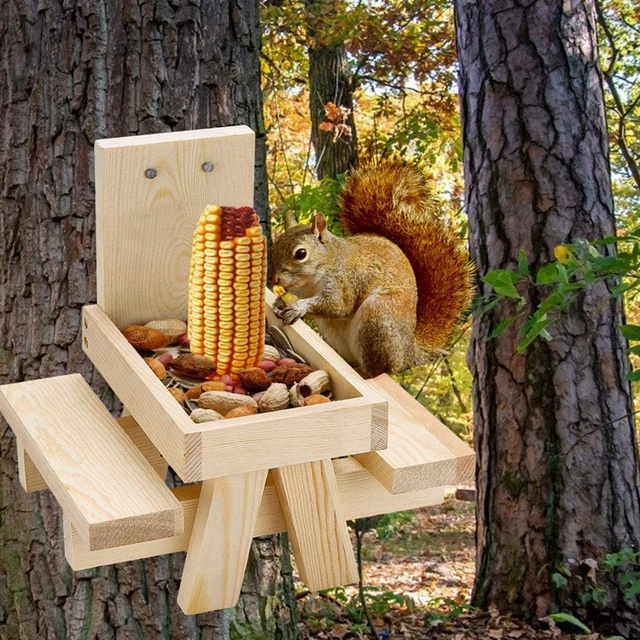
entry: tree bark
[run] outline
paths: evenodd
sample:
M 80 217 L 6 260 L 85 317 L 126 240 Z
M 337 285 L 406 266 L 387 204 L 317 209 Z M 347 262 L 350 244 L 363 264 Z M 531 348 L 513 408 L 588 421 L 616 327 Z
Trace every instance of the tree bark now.
M 220 0 L 200 3 L 124 2 L 0 0 L 0 57 L 0 196 L 0 383 L 80 371 L 112 410 L 118 402 L 82 353 L 80 324 L 81 306 L 96 300 L 95 269 L 93 143 L 99 138 L 248 123 L 257 133 L 255 205 L 266 228 L 268 211 L 259 69 L 260 35 L 257 0 Z M 294 638 L 297 634 L 288 547 L 279 536 L 255 541 L 240 603 L 235 610 L 185 617 L 177 607 L 176 598 L 183 561 L 181 554 L 72 573 L 63 556 L 61 511 L 48 491 L 26 494 L 18 484 L 14 437 L 4 421 L 0 425 L 0 638 L 12 640 L 96 638 L 139 639 L 210 639 L 260 637 Z
M 321 180 L 326 177 L 335 178 L 358 165 L 356 128 L 353 113 L 353 80 L 344 43 L 332 36 L 331 22 L 337 19 L 335 13 L 340 11 L 330 0 L 306 0 L 309 66 L 309 82 L 311 129 L 311 139 L 315 153 L 317 178 Z M 335 139 L 333 131 L 323 131 L 319 126 L 326 121 L 325 106 L 330 102 L 347 109 L 349 113 L 344 122 L 351 130 L 350 135 L 342 135 Z
M 626 637 L 640 637 L 640 604 L 623 599 L 618 577 L 598 571 L 597 580 L 606 590 L 604 605 L 580 607 L 580 596 L 590 588 L 583 561 L 640 544 L 640 499 L 638 487 L 638 458 L 625 341 L 618 330 L 624 314 L 620 298 L 611 298 L 611 283 L 591 287 L 573 307 L 553 324 L 551 343 L 537 340 L 523 357 L 516 354 L 517 325 L 493 341 L 487 338 L 499 321 L 515 311 L 508 303 L 485 315 L 475 314 L 469 359 L 474 375 L 473 393 L 475 438 L 478 457 L 477 572 L 473 600 L 481 608 L 494 603 L 500 610 L 534 620 L 556 610 L 577 612 L 604 629 L 615 629 Z M 552 260 L 554 246 L 580 238 L 594 239 L 615 234 L 601 78 L 597 65 L 596 25 L 593 0 L 512 2 L 501 0 L 455 0 L 464 145 L 466 194 L 471 252 L 481 277 L 494 268 L 514 268 L 521 248 L 527 251 L 531 273 Z M 555 588 L 551 576 L 565 564 L 573 574 L 565 588 Z M 539 294 L 533 285 L 526 292 L 529 312 L 538 301 Z

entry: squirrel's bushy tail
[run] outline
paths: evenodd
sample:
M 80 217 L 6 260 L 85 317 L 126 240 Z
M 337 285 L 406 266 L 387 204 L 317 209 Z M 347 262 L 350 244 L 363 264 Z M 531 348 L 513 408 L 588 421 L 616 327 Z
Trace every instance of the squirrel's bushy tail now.
M 394 242 L 404 251 L 413 267 L 416 276 L 418 296 L 416 339 L 419 347 L 429 353 L 446 348 L 459 317 L 469 306 L 472 295 L 472 269 L 467 252 L 461 240 L 449 225 L 436 217 L 434 200 L 420 171 L 414 167 L 394 163 L 356 170 L 346 181 L 341 198 L 341 222 L 348 233 L 371 233 L 383 236 Z

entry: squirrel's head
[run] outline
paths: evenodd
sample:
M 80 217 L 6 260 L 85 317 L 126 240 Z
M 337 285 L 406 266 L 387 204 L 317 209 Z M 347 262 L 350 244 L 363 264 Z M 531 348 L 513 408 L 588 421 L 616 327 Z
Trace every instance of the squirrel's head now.
M 328 231 L 325 216 L 320 212 L 313 217 L 311 225 L 298 224 L 293 213 L 289 210 L 285 217 L 285 231 L 274 243 L 272 249 L 271 264 L 269 272 L 269 281 L 274 285 L 279 285 L 291 292 L 302 297 L 307 297 L 305 290 L 312 290 L 321 278 L 324 272 L 324 266 L 327 256 L 327 244 L 335 237 Z

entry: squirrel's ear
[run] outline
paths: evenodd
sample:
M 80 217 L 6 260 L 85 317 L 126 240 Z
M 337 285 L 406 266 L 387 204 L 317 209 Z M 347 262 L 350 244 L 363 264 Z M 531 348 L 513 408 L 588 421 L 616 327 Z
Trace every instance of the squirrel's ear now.
M 333 236 L 328 230 L 325 216 L 321 213 L 317 213 L 312 220 L 312 229 L 315 236 L 320 242 L 324 244 L 330 240 Z
M 294 213 L 292 210 L 288 210 L 285 214 L 285 220 L 284 218 L 285 226 L 285 230 L 292 228 L 298 224 Z

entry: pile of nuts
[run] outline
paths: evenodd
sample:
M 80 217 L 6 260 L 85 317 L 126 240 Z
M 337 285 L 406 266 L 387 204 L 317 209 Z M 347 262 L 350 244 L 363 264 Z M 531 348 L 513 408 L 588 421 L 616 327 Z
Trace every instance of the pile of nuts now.
M 183 406 L 194 422 L 199 423 L 281 410 L 291 407 L 299 407 L 331 402 L 330 378 L 326 371 L 315 369 L 303 362 L 287 357 L 271 344 L 265 344 L 262 359 L 258 366 L 240 370 L 236 375 L 216 375 L 216 367 L 210 358 L 190 353 L 186 324 L 179 319 L 151 321 L 145 325 L 129 325 L 122 330 L 123 334 L 130 344 L 143 356 L 144 360 L 154 373 L 166 386 L 175 399 Z

